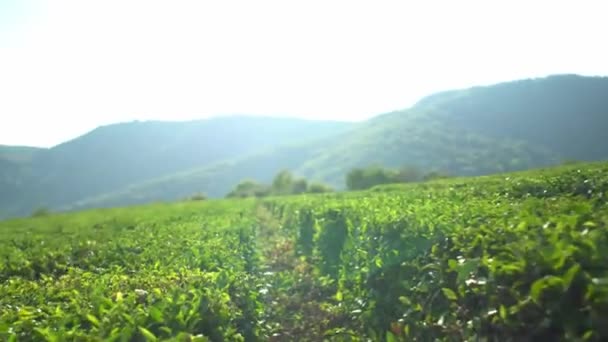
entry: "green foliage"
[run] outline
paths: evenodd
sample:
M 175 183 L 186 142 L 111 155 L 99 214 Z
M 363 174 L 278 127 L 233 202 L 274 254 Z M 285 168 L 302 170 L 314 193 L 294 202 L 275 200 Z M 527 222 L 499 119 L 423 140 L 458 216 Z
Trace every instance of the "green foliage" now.
M 265 205 L 285 222 L 309 262 L 334 285 L 335 295 L 332 299 L 340 302 L 341 313 L 351 318 L 333 329 L 347 329 L 357 336 L 398 341 L 423 340 L 602 340 L 608 337 L 608 286 L 608 257 L 604 252 L 608 247 L 608 164 L 577 164 L 558 168 L 470 179 L 454 179 L 405 185 L 400 189 L 408 191 L 351 193 L 333 199 L 308 196 L 266 200 Z M 314 222 L 315 239 L 309 240 L 310 222 Z
M 427 177 L 425 177 L 420 169 L 414 166 L 404 166 L 397 170 L 397 172 L 396 179 L 400 182 L 406 183 L 409 182 L 414 182 L 419 181 Z
M 329 187 L 320 183 L 311 183 L 310 186 L 305 178 L 295 178 L 289 170 L 281 170 L 273 179 L 271 185 L 267 185 L 256 182 L 255 181 L 247 180 L 240 183 L 232 191 L 227 194 L 226 198 L 241 197 L 258 197 L 273 196 L 294 195 L 306 193 L 320 193 L 334 191 Z
M 566 160 L 562 160 L 561 163 L 563 165 L 572 165 L 582 163 L 581 161 L 573 159 L 564 159 Z
M 276 195 L 282 195 L 291 194 L 293 191 L 294 176 L 287 170 L 282 170 L 274 177 L 271 186 L 271 192 Z
M 271 186 L 270 195 L 274 195 L 278 196 L 283 195 L 289 195 L 300 194 L 305 193 L 309 191 L 308 183 L 306 179 L 302 178 L 295 178 L 291 172 L 287 170 L 282 170 L 275 176 L 272 182 Z
M 262 331 L 250 322 L 256 322 L 260 314 L 253 272 L 258 262 L 255 249 L 255 233 L 252 202 L 200 202 L 183 202 L 169 206 L 157 206 L 93 211 L 67 215 L 58 214 L 44 218 L 8 221 L 1 224 L 0 261 L 0 340 L 23 340 L 32 341 L 55 340 L 133 340 L 152 341 L 173 338 L 180 340 L 257 340 Z
M 451 177 L 448 173 L 436 171 L 431 171 L 423 176 L 423 180 L 426 181 L 427 181 L 450 178 Z
M 346 182 L 348 190 L 363 190 L 371 188 L 378 185 L 400 183 L 406 183 L 448 178 L 450 177 L 445 173 L 434 171 L 424 174 L 419 168 L 412 166 L 404 166 L 397 170 L 389 169 L 376 166 L 371 166 L 366 168 L 356 168 L 351 170 L 346 176 Z
M 349 190 L 361 190 L 370 188 L 376 185 L 393 183 L 397 183 L 397 174 L 394 170 L 389 170 L 374 166 L 363 169 L 359 168 L 352 169 L 346 176 L 346 185 Z
M 188 197 L 187 200 L 190 201 L 200 201 L 207 200 L 207 196 L 203 193 L 199 192 L 195 194 Z
M 238 184 L 234 190 L 227 194 L 226 198 L 232 198 L 236 197 L 240 198 L 249 197 L 262 197 L 267 196 L 271 193 L 271 189 L 267 185 L 261 184 L 252 180 L 245 180 Z
M 46 208 L 45 208 L 42 207 L 37 209 L 32 212 L 31 217 L 41 217 L 50 215 L 51 211 Z
M 457 178 L 401 185 L 388 191 L 368 191 L 321 195 L 278 196 L 261 199 L 235 199 L 179 202 L 172 204 L 97 210 L 0 222 L 0 341 L 112 340 L 117 341 L 255 341 L 283 340 L 312 341 L 457 341 L 480 340 L 600 341 L 608 339 L 608 253 L 608 163 L 567 165 L 556 168 L 474 178 Z M 297 180 L 283 174 L 280 179 Z
M 308 186 L 307 192 L 310 193 L 325 193 L 334 192 L 335 190 L 330 186 L 329 185 L 318 182 L 311 182 Z
M 299 194 L 306 193 L 309 189 L 307 180 L 302 178 L 294 181 L 293 182 L 291 186 L 291 194 Z

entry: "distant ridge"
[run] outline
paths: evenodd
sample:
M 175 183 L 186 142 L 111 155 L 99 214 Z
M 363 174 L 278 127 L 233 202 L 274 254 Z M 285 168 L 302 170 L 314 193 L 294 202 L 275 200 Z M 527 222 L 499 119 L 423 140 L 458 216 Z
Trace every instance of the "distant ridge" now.
M 338 188 L 344 187 L 344 175 L 350 168 L 375 164 L 391 167 L 409 165 L 461 175 L 477 175 L 525 169 L 556 164 L 568 160 L 592 161 L 608 159 L 608 145 L 605 139 L 608 129 L 608 78 L 571 75 L 550 76 L 442 92 L 423 98 L 409 109 L 383 114 L 361 123 L 328 122 L 260 117 L 239 116 L 181 123 L 171 122 L 141 122 L 104 126 L 74 140 L 37 153 L 30 164 L 17 166 L 6 159 L 0 166 L 1 185 L 7 189 L 0 199 L 0 210 L 9 214 L 27 214 L 35 207 L 43 205 L 51 208 L 72 209 L 96 206 L 115 206 L 159 200 L 173 200 L 201 191 L 213 197 L 222 197 L 241 180 L 248 178 L 267 182 L 279 170 L 286 168 L 310 179 L 328 182 Z

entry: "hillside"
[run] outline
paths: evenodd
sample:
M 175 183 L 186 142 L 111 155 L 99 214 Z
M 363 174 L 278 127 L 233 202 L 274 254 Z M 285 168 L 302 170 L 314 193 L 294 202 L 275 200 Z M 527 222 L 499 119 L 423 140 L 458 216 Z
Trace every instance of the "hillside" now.
M 10 162 L 20 164 L 28 164 L 39 154 L 47 150 L 43 148 L 32 147 L 26 146 L 14 146 L 0 145 L 0 161 Z
M 608 79 L 566 75 L 538 79 L 524 80 L 437 94 L 424 99 L 408 110 L 385 114 L 368 121 L 315 159 L 303 163 L 300 169 L 303 173 L 314 175 L 315 170 L 323 170 L 322 177 L 336 181 L 348 168 L 372 162 L 392 166 L 407 164 L 444 171 L 459 175 L 476 175 L 525 169 L 557 163 L 566 160 L 602 160 L 608 158 L 608 147 L 603 138 L 608 127 Z
M 608 78 L 559 75 L 546 78 L 523 80 L 436 94 L 423 99 L 410 109 L 380 115 L 345 132 L 306 144 L 295 144 L 205 168 L 196 169 L 134 184 L 126 189 L 82 201 L 71 208 L 138 203 L 153 200 L 172 200 L 196 191 L 203 191 L 212 196 L 222 196 L 239 181 L 246 178 L 267 181 L 282 168 L 288 168 L 299 174 L 315 180 L 326 181 L 339 188 L 344 187 L 344 175 L 350 168 L 374 164 L 394 167 L 413 165 L 426 169 L 444 171 L 456 175 L 478 175 L 527 169 L 560 163 L 566 160 L 608 160 L 608 145 L 604 142 L 608 127 Z
M 0 167 L 0 175 L 4 176 L 0 213 L 26 214 L 39 205 L 64 210 L 101 206 L 113 206 L 183 198 L 195 192 L 203 192 L 212 197 L 222 197 L 241 180 L 250 179 L 267 182 L 280 170 L 286 168 L 311 180 L 327 182 L 338 188 L 344 188 L 344 176 L 350 168 L 377 164 L 390 167 L 408 165 L 466 176 L 521 170 L 560 163 L 566 160 L 594 161 L 608 159 L 608 146 L 604 138 L 608 125 L 608 78 L 558 75 L 544 78 L 523 80 L 438 93 L 424 98 L 409 109 L 383 114 L 358 124 L 255 117 L 230 117 L 188 122 L 132 122 L 101 127 L 83 136 L 50 149 L 38 151 L 26 162 L 5 161 Z
M 36 207 L 43 206 L 55 209 L 79 200 L 126 187 L 131 183 L 163 176 L 177 172 L 213 164 L 222 160 L 234 158 L 288 143 L 312 140 L 339 132 L 350 127 L 350 123 L 283 118 L 240 116 L 231 116 L 185 122 L 133 122 L 103 126 L 75 139 L 35 154 L 24 164 L 17 165 L 14 161 L 6 161 L 0 165 L 0 175 L 10 175 L 10 186 L 3 186 L 0 197 L 0 214 L 26 214 Z
M 36 156 L 46 151 L 46 149 L 22 146 L 12 146 L 0 145 L 0 219 L 3 212 L 12 212 L 18 210 L 22 205 L 18 198 L 28 187 L 28 183 L 31 181 L 33 173 L 32 162 Z

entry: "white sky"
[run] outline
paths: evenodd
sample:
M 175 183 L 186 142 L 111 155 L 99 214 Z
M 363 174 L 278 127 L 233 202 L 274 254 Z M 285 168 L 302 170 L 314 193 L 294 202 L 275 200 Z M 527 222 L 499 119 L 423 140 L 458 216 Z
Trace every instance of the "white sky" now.
M 586 75 L 608 75 L 608 58 L 606 8 L 602 1 L 380 1 L 289 0 L 257 1 L 51 0 L 0 0 L 0 144 L 20 144 L 50 146 L 77 136 L 99 125 L 137 119 L 183 120 L 226 114 L 261 114 L 349 120 L 359 120 L 384 112 L 408 107 L 421 97 L 437 91 L 557 73 L 576 73 Z

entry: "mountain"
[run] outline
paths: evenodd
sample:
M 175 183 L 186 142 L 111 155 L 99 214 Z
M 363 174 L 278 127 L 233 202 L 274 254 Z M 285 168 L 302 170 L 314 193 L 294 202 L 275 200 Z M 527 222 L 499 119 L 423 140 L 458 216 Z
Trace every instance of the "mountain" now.
M 410 109 L 381 115 L 362 125 L 314 158 L 303 163 L 299 168 L 304 174 L 334 180 L 351 167 L 374 163 L 391 166 L 414 165 L 427 169 L 435 169 L 461 175 L 475 175 L 518 170 L 553 164 L 566 160 L 602 160 L 608 158 L 608 146 L 605 142 L 608 122 L 608 77 L 584 77 L 573 75 L 558 75 L 544 78 L 523 80 L 436 94 L 421 100 Z
M 351 123 L 284 118 L 240 116 L 230 116 L 184 122 L 163 122 L 153 121 L 122 123 L 100 127 L 80 137 L 51 148 L 31 153 L 29 159 L 25 158 L 28 150 L 14 147 L 3 147 L 0 151 L 0 176 L 6 174 L 7 181 L 0 184 L 0 215 L 23 215 L 40 206 L 57 209 L 82 199 L 121 189 L 132 183 L 194 168 L 206 166 L 225 159 L 234 158 L 292 142 L 305 142 L 337 133 L 350 127 Z M 20 163 L 15 162 L 17 154 L 25 160 Z
M 605 141 L 608 131 L 608 78 L 571 75 L 557 75 L 543 78 L 522 80 L 434 94 L 421 100 L 409 109 L 383 114 L 339 133 L 307 143 L 294 144 L 212 165 L 133 184 L 125 189 L 86 199 L 74 204 L 71 208 L 112 205 L 179 198 L 195 191 L 203 191 L 212 196 L 223 196 L 238 182 L 247 178 L 268 182 L 281 168 L 288 168 L 298 174 L 314 180 L 326 181 L 339 188 L 344 188 L 344 177 L 350 168 L 376 164 L 394 167 L 408 165 L 460 175 L 476 175 L 519 170 L 556 164 L 569 160 L 608 160 L 608 145 Z
M 459 175 L 478 175 L 552 165 L 568 160 L 608 160 L 608 146 L 605 142 L 608 122 L 608 78 L 571 75 L 557 75 L 548 77 L 515 81 L 437 93 L 422 99 L 409 109 L 383 114 L 361 123 L 353 124 L 287 119 L 248 117 L 233 117 L 187 122 L 132 122 L 101 127 L 83 136 L 50 149 L 37 151 L 20 163 L 0 158 L 0 177 L 5 173 L 18 176 L 9 188 L 0 182 L 0 211 L 12 214 L 26 214 L 39 205 L 53 209 L 70 210 L 96 206 L 115 206 L 161 200 L 176 200 L 200 191 L 212 197 L 222 197 L 241 180 L 250 179 L 267 182 L 281 169 L 288 168 L 298 175 L 343 188 L 345 175 L 350 168 L 376 164 L 392 167 L 407 165 Z
M 19 146 L 12 146 L 0 145 L 0 217 L 2 217 L 2 211 L 11 212 L 19 209 L 22 204 L 15 198 L 20 195 L 22 190 L 27 187 L 33 173 L 32 162 L 39 154 L 44 152 L 45 149 L 33 147 Z
M 0 145 L 0 161 L 8 162 L 22 165 L 30 163 L 39 153 L 47 150 L 43 148 L 24 146 L 14 146 Z

